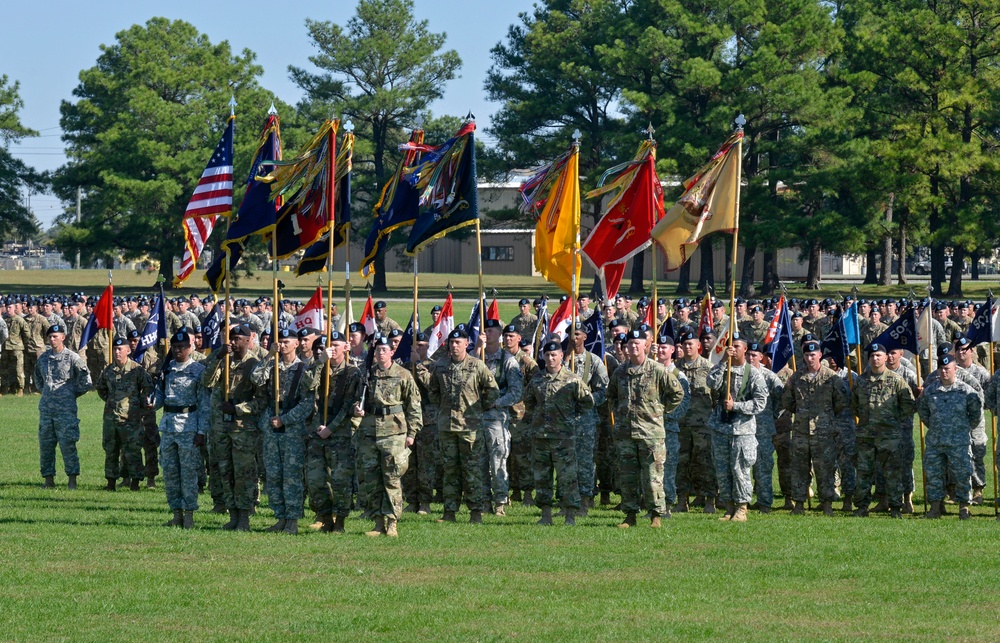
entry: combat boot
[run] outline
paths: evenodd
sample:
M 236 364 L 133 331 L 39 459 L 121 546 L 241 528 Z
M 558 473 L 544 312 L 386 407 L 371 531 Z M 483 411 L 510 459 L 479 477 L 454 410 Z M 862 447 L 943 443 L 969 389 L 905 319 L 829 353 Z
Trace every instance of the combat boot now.
M 764 505 L 760 505 L 759 508 L 759 512 L 764 515 L 769 515 L 772 511 L 772 507 Z
M 442 491 L 440 490 L 436 490 L 432 499 L 433 504 L 434 503 L 441 503 L 443 502 L 443 498 Z
M 705 507 L 705 497 L 700 494 L 696 494 L 694 501 L 689 505 L 692 507 Z
M 19 388 L 18 388 L 15 395 L 19 398 L 22 397 L 23 397 L 24 394 L 23 389 Z
M 454 511 L 444 511 L 442 518 L 436 521 L 440 523 L 451 522 L 453 523 L 456 522 L 456 516 Z
M 365 533 L 366 536 L 372 537 L 376 537 L 385 534 L 385 518 L 382 514 L 375 517 L 375 525 L 373 529 Z
M 511 491 L 510 500 L 512 502 L 521 502 L 523 498 L 522 499 L 522 494 L 520 489 L 515 489 Z
M 674 511 L 678 513 L 687 513 L 689 510 L 688 503 L 688 499 L 686 495 L 680 497 L 677 503 L 674 508 Z
M 877 504 L 872 511 L 876 513 L 882 513 L 887 512 L 889 508 L 888 501 L 886 496 L 880 496 Z
M 287 521 L 283 519 L 277 519 L 276 523 L 270 527 L 265 529 L 264 531 L 274 533 L 283 531 L 285 527 Z
M 849 513 L 853 511 L 853 504 L 850 498 L 845 498 L 843 502 L 842 512 Z
M 576 516 L 583 517 L 589 517 L 589 509 L 593 502 L 592 497 L 582 496 L 581 501 L 580 510 L 576 512 Z
M 482 512 L 478 511 L 472 511 L 470 515 L 470 524 L 482 524 Z
M 784 502 L 781 508 L 783 510 L 794 510 L 794 503 L 790 497 L 785 497 Z
M 727 502 L 725 511 L 723 516 L 718 519 L 721 521 L 729 521 L 733 516 L 736 510 L 735 504 L 732 502 Z
M 524 495 L 523 506 L 526 507 L 534 507 L 535 503 L 533 499 L 533 493 L 531 489 L 524 491 Z
M 398 537 L 397 520 L 394 516 L 386 516 L 386 526 L 385 535 L 389 537 Z
M 631 512 L 626 514 L 626 516 L 622 523 L 617 526 L 620 528 L 625 529 L 636 526 L 636 514 Z
M 77 490 L 77 475 L 68 475 L 68 490 Z
M 193 510 L 186 510 L 183 512 L 182 525 L 183 529 L 193 529 Z
M 914 510 L 912 502 L 912 493 L 906 493 L 904 497 L 901 509 L 902 514 L 912 514 Z
M 229 510 L 230 519 L 228 523 L 224 524 L 221 528 L 224 530 L 235 530 L 236 527 L 239 521 L 240 512 L 236 509 Z
M 820 508 L 825 516 L 832 517 L 835 515 L 832 505 L 832 501 L 825 501 L 821 503 Z
M 805 515 L 805 507 L 803 502 L 798 502 L 793 500 L 793 507 L 791 511 L 791 515 Z
M 931 501 L 929 504 L 929 509 L 922 518 L 929 519 L 938 519 L 942 516 L 941 505 L 944 503 L 941 501 Z
M 672 515 L 671 513 L 671 509 L 669 508 L 668 507 L 660 517 L 665 520 L 670 519 Z
M 706 497 L 704 500 L 704 510 L 703 510 L 705 514 L 713 514 L 716 512 L 715 497 Z
M 430 514 L 430 509 L 429 504 L 423 503 L 419 505 L 418 512 L 417 510 L 418 515 L 426 515 Z
M 959 516 L 959 520 L 967 520 L 971 518 L 970 510 L 969 508 L 969 504 L 965 503 L 960 503 Z
M 298 535 L 298 519 L 291 519 L 287 520 L 284 528 L 283 533 L 291 535 Z
M 182 509 L 175 509 L 173 512 L 173 517 L 170 521 L 166 522 L 163 526 L 169 527 L 182 526 L 184 521 L 184 517 Z
M 973 496 L 971 501 L 971 505 L 979 506 L 983 504 L 983 488 L 979 487 L 974 489 Z
M 575 511 L 569 508 L 566 512 L 566 516 L 565 520 L 564 525 L 569 526 L 576 526 L 575 519 Z
M 155 481 L 155 477 L 153 476 L 148 476 L 146 479 L 146 484 L 147 488 L 152 489 L 156 488 Z
M 115 478 L 106 478 L 107 484 L 104 490 L 113 492 L 116 491 L 116 487 L 117 481 Z
M 316 523 L 310 525 L 310 529 L 315 529 L 319 531 L 328 532 L 332 529 L 333 520 L 331 514 L 318 514 L 317 517 Z M 313 526 L 318 523 L 318 528 Z
M 656 515 L 653 515 L 650 520 L 650 528 L 654 528 L 656 529 L 661 528 L 662 525 L 660 516 Z
M 859 505 L 852 514 L 852 516 L 862 518 L 869 516 L 869 509 L 867 505 Z
M 319 530 L 324 526 L 323 516 L 317 513 L 315 516 L 314 522 L 308 525 L 308 528 L 312 530 Z
M 249 520 L 250 514 L 249 510 L 238 510 L 238 521 L 235 527 L 235 531 L 249 532 L 251 530 Z
M 747 510 L 747 504 L 737 504 L 736 507 L 735 512 L 732 517 L 732 522 L 747 522 L 748 515 Z
M 553 525 L 552 516 L 552 510 L 551 506 L 541 507 L 541 516 L 540 520 L 536 522 L 537 525 L 548 526 Z
M 212 509 L 212 513 L 223 514 L 227 513 L 227 509 L 224 503 L 220 502 L 215 502 Z
M 346 516 L 334 516 L 333 520 L 333 524 L 332 528 L 331 533 L 345 533 L 345 528 Z
M 130 480 L 129 491 L 140 491 L 140 478 L 133 478 Z
M 54 476 L 45 476 L 43 486 L 43 488 L 55 488 Z
M 417 503 L 410 502 L 403 508 L 403 513 L 416 513 L 417 509 Z
M 891 507 L 890 510 L 890 518 L 895 519 L 902 519 L 902 513 L 901 508 L 897 507 Z

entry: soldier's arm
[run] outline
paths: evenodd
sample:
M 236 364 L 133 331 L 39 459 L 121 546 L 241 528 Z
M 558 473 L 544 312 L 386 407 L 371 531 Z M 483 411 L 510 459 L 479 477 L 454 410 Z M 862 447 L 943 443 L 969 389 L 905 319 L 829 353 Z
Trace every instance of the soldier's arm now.
M 726 361 L 720 361 L 719 363 L 714 365 L 709 372 L 706 378 L 706 384 L 709 389 L 720 393 L 725 387 L 727 363 Z
M 102 372 L 95 384 L 95 389 L 100 399 L 104 401 L 107 401 L 109 393 L 109 390 L 104 372 Z
M 522 400 L 525 406 L 525 413 L 524 418 L 530 425 L 537 405 L 536 394 L 535 380 L 533 377 L 525 387 Z
M 595 406 L 599 406 L 605 403 L 607 399 L 607 389 L 609 382 L 609 377 L 607 369 L 602 360 L 594 359 L 589 385 Z
M 274 357 L 269 357 L 259 361 L 252 371 L 250 377 L 252 383 L 259 388 L 266 390 L 270 382 L 272 373 L 274 366 Z
M 420 394 L 415 381 L 410 377 L 404 377 L 402 380 L 402 398 L 407 425 L 407 438 L 415 438 L 416 434 L 422 429 L 422 414 L 420 406 Z
M 150 375 L 145 368 L 140 367 L 141 371 L 137 379 L 140 397 L 143 402 L 147 401 L 153 392 L 153 382 Z
M 833 392 L 832 407 L 835 415 L 839 415 L 849 408 L 849 391 L 848 386 L 842 378 L 836 377 L 833 383 Z
M 484 409 L 489 409 L 494 405 L 499 395 L 499 388 L 493 375 L 483 361 L 478 361 L 478 386 Z
M 523 376 L 515 360 L 511 359 L 504 360 L 505 364 L 503 375 L 507 385 L 507 390 L 505 394 L 497 398 L 495 405 L 497 408 L 508 409 L 519 401 L 523 395 Z
M 221 351 L 213 351 L 203 363 L 206 367 L 201 379 L 204 386 L 210 389 L 214 388 L 218 384 L 224 373 L 224 362 Z
M 849 404 L 852 414 L 856 417 L 861 417 L 860 408 L 861 404 L 860 399 L 860 385 L 856 384 L 849 393 Z
M 666 418 L 678 422 L 686 415 L 691 403 L 690 384 L 686 377 L 683 378 L 675 376 L 681 385 L 684 395 L 680 404 L 674 410 L 665 413 Z
M 39 357 L 35 365 L 33 379 L 36 389 L 41 390 L 43 386 L 39 386 L 38 383 L 44 384 L 45 381 L 43 364 L 45 363 L 44 356 Z
M 208 433 L 211 423 L 211 394 L 208 388 L 202 385 L 200 378 L 196 382 L 196 392 L 198 403 L 198 408 L 197 413 L 198 419 L 198 423 L 197 433 L 203 435 Z
M 998 374 L 996 373 L 991 377 L 985 393 L 985 405 L 993 414 L 997 414 L 997 405 L 996 401 L 997 393 L 997 382 Z
M 617 408 L 618 398 L 619 394 L 617 377 L 616 379 L 613 372 L 609 378 L 609 382 L 606 393 L 608 405 L 612 412 Z
M 925 424 L 929 424 L 930 418 L 930 409 L 928 399 L 928 397 L 922 395 L 917 402 L 917 411 L 921 422 Z
M 779 411 L 786 411 L 789 413 L 796 413 L 796 406 L 794 392 L 794 385 L 797 380 L 797 376 L 793 373 L 785 385 L 780 400 Z
M 343 376 L 348 378 L 344 389 L 343 402 L 340 410 L 333 418 L 328 421 L 328 426 L 340 426 L 347 418 L 353 418 L 352 408 L 359 396 L 360 380 L 360 371 L 355 368 L 348 367 L 348 372 Z
M 437 373 L 436 365 L 433 363 L 429 369 L 428 382 L 428 395 L 430 403 L 436 407 L 440 405 L 441 398 L 440 383 Z
M 966 395 L 966 404 L 967 412 L 970 422 L 970 430 L 975 428 L 978 424 L 981 416 L 983 407 L 981 398 L 977 393 Z
M 660 369 L 657 376 L 660 383 L 659 385 L 661 398 L 665 413 L 669 413 L 675 410 L 682 402 L 684 398 L 684 391 L 677 377 L 670 373 L 664 369 Z
M 746 415 L 756 415 L 762 413 L 766 407 L 768 398 L 768 392 L 762 376 L 751 368 L 750 375 L 750 380 L 748 384 L 750 391 L 749 399 L 741 401 L 734 402 L 733 410 Z
M 776 419 L 780 413 L 779 405 L 784 391 L 784 385 L 778 376 L 771 371 L 767 371 L 770 375 L 770 381 L 771 389 L 769 394 L 772 398 L 772 412 L 775 419 Z
M 897 405 L 899 409 L 901 423 L 904 427 L 908 425 L 912 427 L 912 422 L 913 416 L 916 410 L 916 402 L 911 389 L 904 381 L 897 392 Z

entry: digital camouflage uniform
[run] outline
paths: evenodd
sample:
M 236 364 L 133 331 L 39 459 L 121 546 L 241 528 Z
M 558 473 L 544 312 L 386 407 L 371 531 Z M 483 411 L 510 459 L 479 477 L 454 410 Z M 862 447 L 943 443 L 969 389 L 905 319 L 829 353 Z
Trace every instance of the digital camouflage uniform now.
M 142 442 L 144 469 L 144 474 L 149 482 L 152 484 L 159 472 L 158 455 L 160 443 L 160 437 L 155 410 L 143 407 L 141 411 L 141 421 L 144 428 Z M 157 357 L 157 352 L 151 348 L 145 351 L 141 358 L 141 364 L 151 378 L 154 388 L 158 383 L 164 361 Z
M 676 485 L 679 453 L 680 448 L 679 435 L 680 431 L 679 421 L 683 419 L 687 412 L 691 402 L 690 385 L 685 374 L 677 367 L 676 363 L 672 362 L 667 370 L 676 377 L 682 386 L 684 396 L 682 402 L 672 411 L 664 413 L 665 445 L 665 454 L 663 484 L 666 504 L 669 509 L 677 502 L 677 489 Z
M 153 391 L 151 379 L 143 367 L 129 358 L 122 367 L 113 363 L 106 368 L 95 385 L 96 390 L 101 399 L 105 401 L 102 443 L 106 454 L 105 465 L 105 478 L 116 481 L 121 476 L 120 461 L 124 457 L 127 469 L 125 477 L 137 480 L 143 476 L 142 448 L 143 427 L 142 422 L 142 410 Z
M 713 456 L 718 484 L 720 503 L 750 504 L 753 492 L 752 470 L 757 459 L 756 416 L 765 410 L 768 400 L 768 388 L 762 373 L 747 362 L 742 366 L 733 366 L 729 376 L 727 362 L 723 361 L 713 367 L 706 381 L 713 392 L 714 407 L 709 422 L 713 432 Z M 726 385 L 729 381 L 729 393 L 734 401 L 734 408 L 727 414 L 722 404 L 727 397 Z
M 496 505 L 503 505 L 508 502 L 509 480 L 507 466 L 511 440 L 509 428 L 509 420 L 512 407 L 523 398 L 523 377 L 516 359 L 502 348 L 492 354 L 486 353 L 484 363 L 493 375 L 499 389 L 498 397 L 482 416 L 484 450 L 482 466 L 484 491 L 487 500 Z
M 647 359 L 639 366 L 627 362 L 619 366 L 610 380 L 608 388 L 608 399 L 615 416 L 615 435 L 619 461 L 623 511 L 628 515 L 637 514 L 643 505 L 656 516 L 664 515 L 667 510 L 663 484 L 665 453 L 664 415 L 676 409 L 684 399 L 684 391 L 678 379 L 652 359 Z
M 553 474 L 559 480 L 561 501 L 564 507 L 571 510 L 580 509 L 581 497 L 578 485 L 576 437 L 578 433 L 575 425 L 581 415 L 593 407 L 594 400 L 586 383 L 564 365 L 556 374 L 543 369 L 535 373 L 524 392 L 525 418 L 530 422 L 531 430 L 534 487 L 537 493 L 536 504 L 540 507 L 551 507 L 553 503 Z
M 511 489 L 523 491 L 530 491 L 534 490 L 533 467 L 531 455 L 530 418 L 525 418 L 525 406 L 523 401 L 514 405 L 511 410 L 510 418 L 511 452 L 508 461 L 508 471 Z M 518 350 L 514 357 L 522 374 L 523 389 L 525 388 L 538 370 L 538 365 L 524 350 Z
M 971 498 L 972 457 L 971 448 L 971 434 L 979 419 L 982 409 L 980 397 L 969 385 L 957 380 L 949 387 L 944 386 L 939 378 L 926 385 L 918 403 L 918 414 L 927 427 L 925 438 L 925 449 L 923 465 L 926 476 L 927 500 L 933 503 L 943 501 L 945 496 L 946 477 L 954 486 L 954 498 L 962 503 L 969 503 Z
M 770 325 L 768 321 L 762 319 L 758 322 L 753 321 L 745 322 L 740 324 L 739 332 L 748 342 L 755 343 L 759 343 L 763 345 Z
M 538 317 L 531 312 L 519 314 L 509 322 L 514 325 L 518 333 L 524 338 L 533 338 L 538 321 Z
M 75 352 L 80 352 L 80 348 L 79 343 L 81 339 L 83 331 L 87 323 L 87 319 L 79 315 L 74 315 L 65 317 L 66 336 L 65 341 L 65 346 Z
M 377 332 L 383 336 L 388 336 L 392 330 L 403 330 L 398 323 L 387 315 L 381 322 L 376 319 L 375 322 Z
M 688 412 L 679 424 L 680 430 L 679 436 L 680 446 L 677 470 L 677 492 L 679 497 L 685 500 L 693 494 L 710 498 L 715 498 L 717 488 L 712 450 L 712 431 L 707 425 L 713 406 L 711 392 L 706 380 L 712 366 L 709 360 L 700 356 L 690 360 L 677 360 L 677 366 L 688 378 L 691 393 L 691 402 Z
M 756 415 L 757 458 L 753 468 L 753 488 L 758 504 L 763 507 L 771 507 L 774 501 L 773 482 L 773 472 L 775 461 L 775 445 L 777 410 L 785 386 L 777 375 L 765 367 L 761 367 L 758 371 L 763 378 L 768 394 L 765 409 Z
M 66 474 L 70 476 L 80 475 L 80 464 L 76 444 L 81 439 L 76 399 L 91 389 L 90 376 L 82 359 L 71 350 L 65 348 L 57 353 L 50 349 L 44 352 L 34 365 L 33 378 L 41 394 L 39 405 L 39 426 L 38 435 L 40 451 L 40 470 L 43 477 L 54 476 L 56 471 L 55 450 L 57 443 L 62 454 Z
M 8 329 L 8 336 L 0 351 L 0 393 L 12 393 L 23 390 L 25 386 L 24 357 L 24 341 L 28 330 L 23 318 L 19 316 L 10 316 L 4 315 Z
M 856 379 L 851 396 L 851 411 L 858 419 L 855 455 L 857 478 L 854 501 L 858 508 L 866 509 L 870 504 L 872 487 L 874 483 L 876 463 L 880 465 L 886 480 L 889 508 L 901 509 L 906 492 L 903 482 L 903 468 L 908 465 L 903 458 L 902 431 L 907 430 L 912 431 L 912 425 L 915 403 L 911 389 L 903 378 L 887 368 L 882 374 L 876 375 L 869 370 Z
M 481 429 L 483 408 L 489 408 L 500 393 L 493 373 L 479 360 L 468 354 L 464 360 L 455 363 L 450 356 L 433 363 L 429 391 L 431 403 L 438 407 L 438 437 L 442 453 L 444 512 L 456 512 L 463 494 L 470 511 L 484 511 L 481 465 L 484 448 Z
M 812 470 L 815 470 L 820 502 L 833 502 L 836 496 L 835 481 L 837 462 L 836 439 L 836 418 L 849 404 L 847 386 L 837 373 L 823 365 L 817 373 L 809 374 L 804 367 L 792 375 L 786 383 L 782 395 L 780 409 L 793 414 L 792 421 L 791 455 L 792 499 L 799 503 L 806 503 Z
M 35 366 L 38 359 L 46 349 L 45 339 L 49 324 L 42 315 L 36 313 L 35 315 L 27 314 L 23 318 L 27 331 L 23 337 L 24 345 L 24 369 L 25 379 L 33 378 L 35 371 Z M 40 392 L 41 388 L 33 379 L 30 383 L 26 381 L 25 386 L 33 386 L 35 390 Z M 99 376 L 101 371 L 91 374 L 91 382 L 95 376 Z M 107 345 L 105 345 L 105 354 L 107 354 Z
M 338 366 L 329 361 L 329 402 L 324 420 L 323 406 L 326 399 L 325 368 L 317 370 L 316 402 L 317 410 L 310 423 L 306 443 L 306 479 L 310 501 L 317 514 L 346 518 L 351 510 L 355 469 L 355 457 L 353 451 L 353 437 L 359 420 L 353 416 L 352 408 L 359 393 L 361 373 L 357 367 L 349 365 L 346 360 Z M 316 429 L 325 423 L 332 435 L 325 439 L 316 434 Z
M 90 338 L 85 348 L 86 356 L 86 364 L 93 380 L 98 379 L 109 363 L 109 348 L 110 342 L 108 329 L 98 329 L 92 338 Z
M 856 491 L 857 479 L 855 461 L 856 439 L 857 428 L 854 414 L 848 406 L 836 418 L 836 440 L 838 477 L 842 499 L 852 499 Z M 849 394 L 859 375 L 845 368 L 839 370 L 838 375 L 845 381 Z M 846 380 L 850 377 L 851 381 Z
M 440 450 L 437 437 L 437 408 L 430 403 L 429 395 L 430 373 L 430 360 L 423 360 L 410 367 L 421 396 L 422 427 L 413 444 L 407 469 L 402 479 L 404 502 L 420 506 L 430 504 L 440 476 Z
M 985 458 L 987 449 L 987 438 L 985 418 L 984 412 L 972 433 L 973 468 L 972 485 L 974 489 L 981 490 L 986 486 L 987 474 Z M 959 376 L 962 381 L 971 384 L 975 382 L 977 390 L 982 394 L 985 408 L 985 392 L 989 386 L 991 378 L 989 372 L 974 361 L 968 368 L 958 367 Z
M 577 466 L 579 480 L 579 492 L 582 497 L 591 498 L 595 495 L 595 454 L 599 417 L 595 408 L 606 403 L 606 394 L 609 377 L 603 361 L 596 355 L 585 350 L 582 354 L 576 354 L 573 371 L 587 386 L 593 398 L 593 403 L 581 413 L 574 424 L 576 431 Z M 571 358 L 568 354 L 563 361 L 569 367 Z
M 160 383 L 155 388 L 155 408 L 164 408 L 159 427 L 161 432 L 160 461 L 163 471 L 164 486 L 169 507 L 173 510 L 194 511 L 198 509 L 198 476 L 204 465 L 200 451 L 193 443 L 196 434 L 207 435 L 210 422 L 210 394 L 201 381 L 205 366 L 191 359 L 181 365 L 171 359 L 164 368 Z

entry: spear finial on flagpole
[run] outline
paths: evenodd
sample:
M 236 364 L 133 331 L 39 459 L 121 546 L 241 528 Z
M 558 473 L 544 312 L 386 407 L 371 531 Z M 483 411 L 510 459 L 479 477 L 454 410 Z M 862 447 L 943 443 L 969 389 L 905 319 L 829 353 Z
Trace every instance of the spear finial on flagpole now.
M 655 139 L 653 139 L 653 135 L 656 131 L 653 126 L 651 122 L 650 122 L 645 130 L 646 133 L 649 141 L 651 142 Z
M 273 101 L 272 101 L 269 108 L 267 113 L 270 115 L 277 115 L 278 113 Z
M 231 109 L 231 116 L 235 116 L 235 109 L 238 104 L 235 99 L 235 95 L 233 94 L 230 99 L 229 103 L 228 103 Z M 272 109 L 274 108 L 272 102 Z

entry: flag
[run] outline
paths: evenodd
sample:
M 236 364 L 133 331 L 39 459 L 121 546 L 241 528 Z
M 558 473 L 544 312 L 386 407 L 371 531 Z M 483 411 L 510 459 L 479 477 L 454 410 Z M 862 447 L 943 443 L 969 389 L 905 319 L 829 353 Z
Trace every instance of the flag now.
M 881 334 L 872 341 L 886 346 L 887 350 L 902 349 L 913 353 L 917 352 L 916 318 L 913 307 L 909 307 Z
M 610 194 L 603 207 L 600 219 L 581 247 L 582 252 L 597 271 L 606 293 L 617 293 L 625 263 L 628 259 L 641 252 L 650 245 L 650 233 L 656 223 L 664 214 L 664 197 L 661 185 L 655 169 L 655 142 L 647 140 L 642 142 L 634 159 L 608 170 L 600 179 L 598 188 L 588 193 L 585 198 L 591 199 Z M 607 273 L 610 265 L 612 274 Z
M 983 343 L 987 343 L 991 341 L 991 333 L 994 321 L 993 309 L 994 301 L 991 295 L 977 312 L 968 329 L 966 336 L 974 346 Z
M 113 285 L 109 284 L 100 297 L 81 335 L 79 346 L 82 349 L 88 342 L 101 329 L 113 329 Z
M 538 321 L 536 324 L 532 341 L 535 350 L 534 354 L 539 355 L 539 346 L 544 340 L 547 332 L 549 321 L 549 316 L 547 308 L 547 296 L 543 295 L 541 305 L 538 311 Z
M 500 321 L 499 307 L 496 298 L 494 298 L 490 304 L 487 309 L 487 319 L 492 319 Z
M 407 178 L 414 186 L 418 193 L 418 215 L 414 221 L 405 251 L 407 255 L 414 256 L 431 243 L 452 231 L 475 224 L 479 217 L 478 211 L 476 153 L 474 140 L 475 122 L 469 121 L 456 134 L 439 148 L 426 154 L 419 165 L 405 172 Z
M 476 347 L 480 333 L 480 302 L 477 301 L 474 305 L 472 310 L 468 324 L 465 326 L 465 330 L 469 337 L 469 347 Z
M 647 307 L 643 319 L 639 321 L 650 329 L 656 329 L 655 318 L 655 305 L 651 302 Z
M 575 256 L 579 236 L 580 218 L 579 149 L 575 144 L 569 151 L 539 171 L 520 187 L 523 201 L 521 211 L 533 214 L 537 220 L 534 259 L 535 266 L 544 278 L 572 296 L 576 295 L 573 285 L 579 286 L 580 263 Z
M 207 269 L 203 278 L 208 284 L 211 291 L 217 295 L 221 293 L 225 287 L 225 281 L 227 273 L 226 262 L 226 253 L 224 249 L 217 253 L 208 269 Z M 243 253 L 244 247 L 243 243 L 232 243 L 230 247 L 229 269 L 235 269 Z
M 365 327 L 366 335 L 371 336 L 376 332 L 377 328 L 374 315 L 374 309 L 372 297 L 371 298 L 370 294 L 366 302 L 359 322 Z
M 366 240 L 364 257 L 361 264 L 361 274 L 367 277 L 374 272 L 374 259 L 381 249 L 382 245 L 392 232 L 401 227 L 412 224 L 417 218 L 419 210 L 419 194 L 416 188 L 403 177 L 405 169 L 416 164 L 423 148 L 424 130 L 412 130 L 409 145 L 404 145 L 404 155 L 393 175 L 384 186 L 378 201 L 373 208 L 374 224 Z
M 714 327 L 712 321 L 712 299 L 711 294 L 706 293 L 700 305 L 699 310 L 700 310 L 698 335 L 699 339 L 706 332 L 714 332 Z
M 317 287 L 313 295 L 306 304 L 294 318 L 291 328 L 296 332 L 308 328 L 313 328 L 321 332 L 325 332 L 325 325 L 324 320 L 322 288 Z
M 335 209 L 334 238 L 333 247 L 338 248 L 345 243 L 351 223 L 351 185 L 354 139 L 353 133 L 348 132 L 343 137 L 337 159 L 336 175 L 338 182 L 338 188 Z M 300 276 L 323 270 L 327 265 L 330 245 L 328 232 L 310 246 L 306 250 L 296 269 L 296 274 Z
M 919 351 L 929 350 L 936 354 L 936 346 L 932 346 L 933 338 L 931 331 L 931 306 L 926 306 L 920 315 L 916 325 L 917 345 Z
M 341 316 L 336 329 L 343 334 L 345 334 L 350 324 L 354 322 L 353 307 L 352 299 L 347 299 L 345 310 Z
M 164 295 L 162 286 L 158 295 L 150 315 L 142 331 L 139 342 L 132 356 L 136 362 L 140 362 L 145 351 L 155 346 L 159 340 L 167 340 L 167 331 L 165 305 Z
M 185 246 L 178 274 L 174 280 L 174 288 L 179 287 L 193 272 L 204 247 L 215 225 L 219 215 L 228 215 L 232 212 L 233 194 L 233 141 L 235 117 L 230 116 L 225 131 L 213 153 L 186 208 L 182 224 Z
M 222 331 L 222 327 L 225 321 L 225 316 L 222 304 L 217 303 L 213 308 L 212 312 L 204 321 L 202 326 L 203 346 L 208 346 L 213 352 L 222 346 L 224 338 Z
M 707 357 L 713 365 L 720 363 L 726 354 L 726 350 L 729 339 L 731 317 L 725 324 L 709 350 Z
M 677 202 L 656 225 L 651 232 L 653 240 L 661 246 L 666 257 L 665 270 L 672 271 L 684 264 L 704 237 L 715 232 L 734 233 L 738 227 L 737 204 L 741 177 L 739 152 L 743 131 L 737 131 L 726 142 L 707 164 L 683 184 L 685 192 Z
M 850 346 L 856 346 L 860 344 L 860 332 L 858 310 L 858 302 L 856 301 L 844 312 L 844 323 L 846 339 Z
M 414 329 L 414 318 L 412 313 L 409 322 L 401 339 L 399 344 L 393 354 L 393 360 L 399 360 L 404 363 L 409 362 L 412 356 L 412 348 L 414 344 L 414 333 L 419 331 L 419 320 L 416 325 L 416 332 Z
M 436 350 L 442 346 L 447 346 L 448 335 L 454 330 L 455 324 L 453 310 L 453 302 L 452 295 L 449 293 L 446 299 L 437 322 L 431 326 L 428 332 L 428 355 L 433 355 Z
M 600 315 L 592 315 L 587 321 L 583 322 L 584 328 L 587 334 L 584 344 L 585 349 L 603 359 L 606 351 L 603 321 L 599 319 Z
M 567 297 L 559 306 L 549 319 L 547 329 L 549 335 L 558 335 L 560 343 L 569 336 L 570 329 L 573 321 L 572 316 L 572 297 Z
M 657 341 L 659 337 L 668 336 L 672 339 L 676 339 L 675 336 L 674 321 L 673 317 L 668 317 L 660 326 L 657 332 Z
M 618 292 L 625 268 L 625 263 L 618 263 L 614 264 L 606 264 L 603 269 L 603 276 L 605 293 L 608 299 L 614 299 Z
M 770 347 L 769 352 L 772 372 L 776 373 L 782 370 L 794 356 L 794 339 L 792 335 L 790 318 L 788 310 L 783 295 L 779 301 L 779 309 L 776 313 L 768 330 L 767 341 Z
M 830 330 L 826 337 L 821 340 L 821 349 L 823 358 L 832 358 L 841 369 L 847 365 L 847 357 L 850 353 L 846 330 L 845 326 L 844 315 L 838 308 Z

